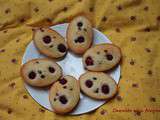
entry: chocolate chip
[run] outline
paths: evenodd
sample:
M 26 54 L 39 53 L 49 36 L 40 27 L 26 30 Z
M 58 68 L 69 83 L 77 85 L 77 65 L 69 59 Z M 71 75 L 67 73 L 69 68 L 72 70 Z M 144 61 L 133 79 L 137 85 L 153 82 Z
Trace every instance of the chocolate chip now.
M 89 56 L 88 56 L 85 61 L 86 65 L 89 66 L 94 64 L 94 63 L 93 59 Z
M 47 1 L 52 2 L 54 0 L 49 0 Z
M 39 64 L 39 61 L 36 61 L 37 64 Z
M 58 99 L 54 98 L 54 102 L 55 101 Z
M 78 22 L 77 25 L 78 27 L 82 27 L 83 25 L 83 23 L 82 22 Z
M 64 89 L 68 88 L 66 87 L 68 86 L 63 86 Z
M 111 61 L 113 58 L 114 57 L 110 54 L 107 54 L 106 56 L 107 60 Z
M 77 29 L 81 31 L 81 27 L 77 27 L 79 28 Z
M 51 48 L 54 46 L 52 45 L 48 46 Z
M 99 92 L 99 88 L 98 88 L 93 92 L 98 93 Z
M 56 96 L 59 96 L 58 92 L 57 94 L 56 92 Z
M 97 80 L 97 78 L 95 77 L 93 77 L 93 80 Z
M 77 44 L 77 42 L 80 43 L 84 42 L 84 40 L 85 40 L 83 36 L 79 36 L 75 41 Z
M 93 86 L 93 82 L 91 80 L 87 80 L 85 83 L 85 85 L 89 88 L 91 88 Z
M 67 83 L 67 80 L 64 78 L 60 79 L 59 82 L 63 85 Z
M 103 84 L 105 85 L 102 85 L 101 89 L 104 94 L 108 94 L 109 92 L 109 86 L 107 84 Z
M 40 76 L 42 79 L 46 77 L 43 75 Z
M 39 72 L 37 73 L 42 74 L 42 71 L 40 70 L 37 71 Z
M 104 50 L 105 53 L 108 53 L 108 50 Z
M 87 32 L 87 29 L 86 28 L 82 29 L 86 32 Z
M 98 63 L 99 65 L 102 64 L 102 61 L 99 61 Z
M 98 54 L 100 54 L 99 50 L 97 53 Z
M 66 104 L 68 101 L 64 95 L 63 95 L 59 97 L 59 101 L 63 104 Z
M 58 45 L 58 50 L 63 53 L 66 52 L 66 48 L 65 45 L 61 44 Z
M 51 37 L 49 36 L 44 36 L 43 38 L 43 42 L 47 44 L 49 44 L 51 41 Z
M 31 71 L 28 76 L 30 79 L 35 79 L 36 75 L 36 73 L 32 71 Z
M 74 89 L 72 88 L 68 89 L 72 91 Z
M 55 71 L 56 70 L 52 67 L 50 67 L 48 68 L 50 73 L 54 73 Z

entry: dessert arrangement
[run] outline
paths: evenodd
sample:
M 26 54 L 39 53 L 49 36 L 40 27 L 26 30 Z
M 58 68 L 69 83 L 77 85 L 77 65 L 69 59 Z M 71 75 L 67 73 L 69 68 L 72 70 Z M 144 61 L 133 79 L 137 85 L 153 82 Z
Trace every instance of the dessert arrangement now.
M 55 113 L 61 114 L 65 114 L 71 112 L 77 105 L 80 100 L 80 91 L 89 97 L 93 99 L 100 100 L 105 100 L 113 98 L 117 93 L 118 89 L 116 82 L 108 75 L 105 72 L 115 67 L 120 62 L 121 58 L 121 51 L 119 47 L 115 45 L 106 43 L 94 45 L 92 45 L 93 40 L 93 36 L 92 25 L 88 18 L 82 15 L 79 15 L 71 20 L 68 27 L 67 31 L 66 40 L 57 32 L 49 28 L 43 27 L 45 28 L 37 28 L 34 30 L 33 39 L 35 45 L 40 53 L 48 57 L 46 58 L 41 58 L 33 59 L 22 65 L 21 70 L 21 76 L 25 82 L 32 86 L 39 87 L 43 87 L 50 86 L 49 99 L 51 105 Z M 72 76 L 69 75 L 63 76 L 63 69 L 56 63 L 55 59 L 61 58 L 62 59 L 64 58 L 68 51 L 71 51 L 75 54 L 82 55 L 82 61 L 83 65 L 86 70 L 86 72 L 80 76 L 78 80 Z

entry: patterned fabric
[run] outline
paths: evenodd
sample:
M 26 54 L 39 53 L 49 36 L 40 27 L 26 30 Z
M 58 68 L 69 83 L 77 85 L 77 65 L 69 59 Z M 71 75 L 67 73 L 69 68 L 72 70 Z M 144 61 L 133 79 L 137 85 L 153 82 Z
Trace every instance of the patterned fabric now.
M 0 120 L 65 120 L 90 120 L 155 120 L 160 120 L 160 43 L 160 0 L 0 0 L 0 87 Z M 58 115 L 46 110 L 36 103 L 27 92 L 24 87 L 23 82 L 20 76 L 19 72 L 21 65 L 21 61 L 26 47 L 32 38 L 32 26 L 46 26 L 68 21 L 73 16 L 83 12 L 89 16 L 94 23 L 94 27 L 106 34 L 113 43 L 121 47 L 123 54 L 123 59 L 121 62 L 121 77 L 119 85 L 119 94 L 112 100 L 93 112 L 77 116 L 65 116 Z

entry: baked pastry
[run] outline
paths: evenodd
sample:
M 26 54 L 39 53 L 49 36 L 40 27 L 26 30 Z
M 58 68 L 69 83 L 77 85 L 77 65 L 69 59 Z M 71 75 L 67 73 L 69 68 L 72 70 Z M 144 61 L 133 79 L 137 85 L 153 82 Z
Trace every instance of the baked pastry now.
M 23 65 L 21 68 L 21 75 L 24 80 L 24 81 L 33 86 L 44 87 L 42 86 L 47 86 L 53 83 L 59 79 L 62 75 L 62 70 L 58 64 L 53 61 L 49 59 L 43 58 L 39 58 L 41 59 L 35 59 L 31 60 L 24 64 Z
M 50 102 L 53 109 L 56 113 L 63 114 L 70 112 L 75 108 L 79 101 L 80 97 L 80 88 L 78 82 L 74 77 L 70 76 L 67 75 L 67 76 L 62 77 L 61 79 L 54 84 L 53 85 L 50 90 L 49 97 Z
M 87 72 L 83 74 L 82 74 L 79 79 L 80 85 L 80 87 L 83 92 L 84 93 L 88 96 L 93 98 L 96 99 L 100 100 L 112 98 L 117 92 L 117 85 L 113 79 L 108 75 L 102 72 Z
M 83 56 L 83 64 L 85 68 L 91 71 L 105 71 L 110 69 L 117 65 L 120 61 L 121 57 L 121 52 L 120 48 L 112 44 L 100 44 L 96 45 L 86 51 L 86 52 Z
M 69 24 L 67 31 L 67 42 L 68 46 L 72 52 L 73 51 L 75 53 L 79 54 L 83 54 L 91 45 L 92 44 L 93 34 L 91 22 L 84 16 L 78 16 L 74 18 Z
M 51 29 L 47 28 L 39 28 L 34 30 L 33 38 L 35 45 L 41 53 L 49 57 L 55 58 L 59 58 L 63 56 L 67 53 L 67 45 L 64 38 L 58 33 L 55 31 Z

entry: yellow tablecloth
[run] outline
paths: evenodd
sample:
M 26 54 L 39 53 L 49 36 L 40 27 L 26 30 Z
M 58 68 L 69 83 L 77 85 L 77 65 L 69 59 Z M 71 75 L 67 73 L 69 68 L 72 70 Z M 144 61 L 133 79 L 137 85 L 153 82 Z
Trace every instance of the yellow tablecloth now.
M 0 0 L 0 120 L 74 120 L 160 120 L 160 0 Z M 32 35 L 32 26 L 44 26 L 66 22 L 73 16 L 83 12 L 90 16 L 94 24 L 94 27 L 106 34 L 113 43 L 121 47 L 123 54 L 123 59 L 121 63 L 121 77 L 119 85 L 119 93 L 116 98 L 112 100 L 93 112 L 77 116 L 65 116 L 57 115 L 44 109 L 32 99 L 25 89 L 21 78 L 19 72 L 21 65 L 21 61 L 27 44 L 31 41 Z

